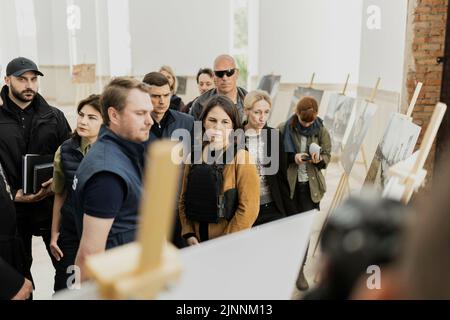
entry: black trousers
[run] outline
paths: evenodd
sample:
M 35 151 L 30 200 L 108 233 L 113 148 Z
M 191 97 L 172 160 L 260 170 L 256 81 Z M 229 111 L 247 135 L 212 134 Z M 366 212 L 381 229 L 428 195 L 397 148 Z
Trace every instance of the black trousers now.
M 275 202 L 271 202 L 260 206 L 258 217 L 253 226 L 255 226 L 274 221 L 283 217 L 283 216 L 276 207 Z
M 316 203 L 312 201 L 311 196 L 309 184 L 309 182 L 297 182 L 296 184 L 294 196 L 294 203 L 296 207 L 297 213 L 300 213 L 308 211 L 315 209 L 320 210 L 320 203 Z
M 310 192 L 309 182 L 297 182 L 294 195 L 294 200 L 297 211 L 299 213 L 310 211 L 315 209 L 320 210 L 320 203 L 316 203 L 312 201 Z M 309 241 L 307 247 L 305 254 L 303 264 L 300 271 L 301 273 L 306 262 L 307 256 L 308 255 Z
M 57 262 L 51 253 L 50 249 L 51 233 L 51 217 L 43 219 L 37 219 L 33 216 L 33 212 L 21 213 L 23 212 L 17 212 L 17 225 L 18 235 L 22 240 L 24 246 L 25 252 L 25 267 L 27 271 L 31 274 L 31 268 L 33 260 L 32 253 L 32 237 L 35 236 L 42 237 L 48 253 L 54 267 L 55 269 Z
M 186 247 L 187 247 L 186 241 L 184 239 L 181 234 L 182 230 L 178 210 L 176 210 L 176 213 L 174 219 L 174 225 L 172 233 L 171 241 L 176 247 L 180 249 Z
M 71 266 L 75 265 L 75 261 L 77 253 L 79 246 L 79 241 L 77 233 L 74 226 L 70 228 L 65 228 L 63 224 L 62 225 L 58 241 L 58 245 L 62 252 L 63 256 L 60 260 L 56 262 L 55 269 L 55 278 L 54 291 L 56 292 L 60 290 L 68 288 L 71 283 L 68 283 L 69 277 L 73 276 L 73 269 L 70 269 Z

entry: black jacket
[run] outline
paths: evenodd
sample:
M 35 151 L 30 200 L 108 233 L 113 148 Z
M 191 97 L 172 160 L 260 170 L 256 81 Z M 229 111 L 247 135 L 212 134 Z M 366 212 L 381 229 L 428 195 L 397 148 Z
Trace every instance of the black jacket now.
M 185 129 L 190 132 L 191 136 L 193 134 L 194 122 L 194 118 L 190 115 L 184 113 L 169 109 L 167 116 L 167 123 L 162 133 L 162 138 L 168 138 L 170 139 L 174 131 L 178 129 Z M 149 144 L 160 139 L 150 130 L 150 135 L 147 144 Z M 152 125 L 154 126 L 159 125 L 156 123 Z
M 277 160 L 279 164 L 278 170 L 276 174 L 266 175 L 272 198 L 278 211 L 283 214 L 279 217 L 266 217 L 258 216 L 257 220 L 254 224 L 259 224 L 294 214 L 296 210 L 292 201 L 289 197 L 289 188 L 287 178 L 287 160 L 282 141 L 281 135 L 277 129 L 276 129 L 267 126 L 263 129 L 268 130 L 268 134 L 262 134 L 261 136 L 264 142 L 264 148 L 265 146 L 264 154 Z M 274 155 L 271 154 L 273 138 L 277 137 L 279 147 L 278 154 Z
M 9 300 L 13 298 L 19 291 L 24 284 L 25 278 L 20 274 L 5 261 L 0 257 L 0 300 Z
M 172 95 L 170 103 L 170 107 L 168 107 L 172 110 L 179 111 L 181 112 L 185 107 L 184 103 L 180 97 L 176 95 Z
M 24 275 L 31 280 L 31 276 L 25 269 L 25 255 L 21 240 L 16 235 L 16 224 L 15 207 L 10 195 L 7 190 L 5 182 L 0 173 L 0 300 L 11 299 L 20 289 L 24 282 Z
M 17 190 L 22 189 L 22 156 L 26 154 L 38 154 L 45 155 L 49 154 L 53 155 L 61 144 L 70 137 L 70 127 L 63 113 L 56 108 L 49 105 L 41 95 L 37 94 L 33 103 L 34 113 L 28 145 L 21 129 L 19 118 L 13 106 L 9 105 L 7 97 L 9 88 L 4 85 L 0 94 L 4 104 L 0 109 L 0 159 L 11 187 L 14 196 Z M 32 212 L 39 215 L 51 216 L 52 199 L 48 198 L 40 202 L 29 204 L 22 204 L 16 203 L 16 208 L 18 212 Z

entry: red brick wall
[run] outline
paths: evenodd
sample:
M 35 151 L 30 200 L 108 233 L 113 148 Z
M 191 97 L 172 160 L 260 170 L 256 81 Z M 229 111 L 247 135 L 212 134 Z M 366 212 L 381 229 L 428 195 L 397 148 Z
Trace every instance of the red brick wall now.
M 414 9 L 413 22 L 411 26 L 413 34 L 413 41 L 411 50 L 414 63 L 409 68 L 407 75 L 407 90 L 410 101 L 414 92 L 416 80 L 424 84 L 413 113 L 413 121 L 422 127 L 422 134 L 419 139 L 419 145 L 437 101 L 439 103 L 441 88 L 441 84 L 443 68 L 442 64 L 437 64 L 436 59 L 440 56 L 444 56 L 448 0 L 417 0 L 417 7 Z M 427 161 L 426 168 L 428 171 L 428 182 L 431 177 L 434 165 L 435 153 L 435 147 L 433 147 Z

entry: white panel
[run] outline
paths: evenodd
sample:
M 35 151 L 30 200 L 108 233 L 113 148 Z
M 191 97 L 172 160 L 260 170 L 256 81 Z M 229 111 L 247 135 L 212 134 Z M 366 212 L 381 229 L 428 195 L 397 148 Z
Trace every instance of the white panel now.
M 358 78 L 361 25 L 361 8 L 362 2 L 358 0 L 311 0 L 261 0 L 260 4 L 259 57 L 259 75 L 271 73 L 282 75 L 282 82 L 297 83 L 309 83 L 312 73 L 316 73 L 315 83 L 344 83 L 347 74 L 351 73 L 351 82 L 356 83 Z
M 367 87 L 374 87 L 377 77 L 382 77 L 379 89 L 392 91 L 400 93 L 402 91 L 406 33 L 407 11 L 407 0 L 364 0 L 362 9 L 363 15 L 363 23 L 361 47 L 360 74 L 360 86 Z M 373 20 L 369 20 L 369 28 L 366 21 L 373 18 L 374 11 L 370 10 L 368 15 L 367 8 L 374 5 L 380 9 L 380 16 L 381 20 L 380 29 L 372 28 L 376 25 Z
M 108 4 L 109 38 L 110 76 L 129 76 L 131 73 L 131 38 L 129 24 L 130 26 L 129 11 L 129 0 L 109 0 Z
M 0 10 L 1 14 L 0 23 L 0 45 L 2 49 L 2 59 L 0 62 L 2 66 L 2 73 L 4 76 L 7 63 L 14 58 L 20 55 L 20 46 L 18 37 L 16 17 L 16 8 L 14 0 L 0 0 Z M 8 12 L 11 14 L 4 14 Z
M 230 52 L 228 40 L 230 31 L 229 20 L 231 0 L 191 0 L 137 1 L 133 0 L 129 2 L 131 19 L 130 24 L 132 40 L 133 75 L 142 75 L 159 69 L 162 64 L 171 65 L 177 75 L 194 75 L 200 67 L 212 67 L 214 59 L 218 54 Z

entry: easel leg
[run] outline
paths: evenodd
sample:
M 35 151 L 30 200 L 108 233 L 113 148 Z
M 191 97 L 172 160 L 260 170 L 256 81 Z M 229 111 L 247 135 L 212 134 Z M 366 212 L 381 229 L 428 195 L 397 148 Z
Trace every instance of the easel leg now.
M 344 172 L 341 177 L 334 197 L 323 223 L 317 240 L 315 244 L 312 256 L 315 256 L 318 247 L 325 227 L 328 222 L 331 212 L 341 203 L 344 196 L 345 189 L 349 190 L 348 181 L 348 177 Z

